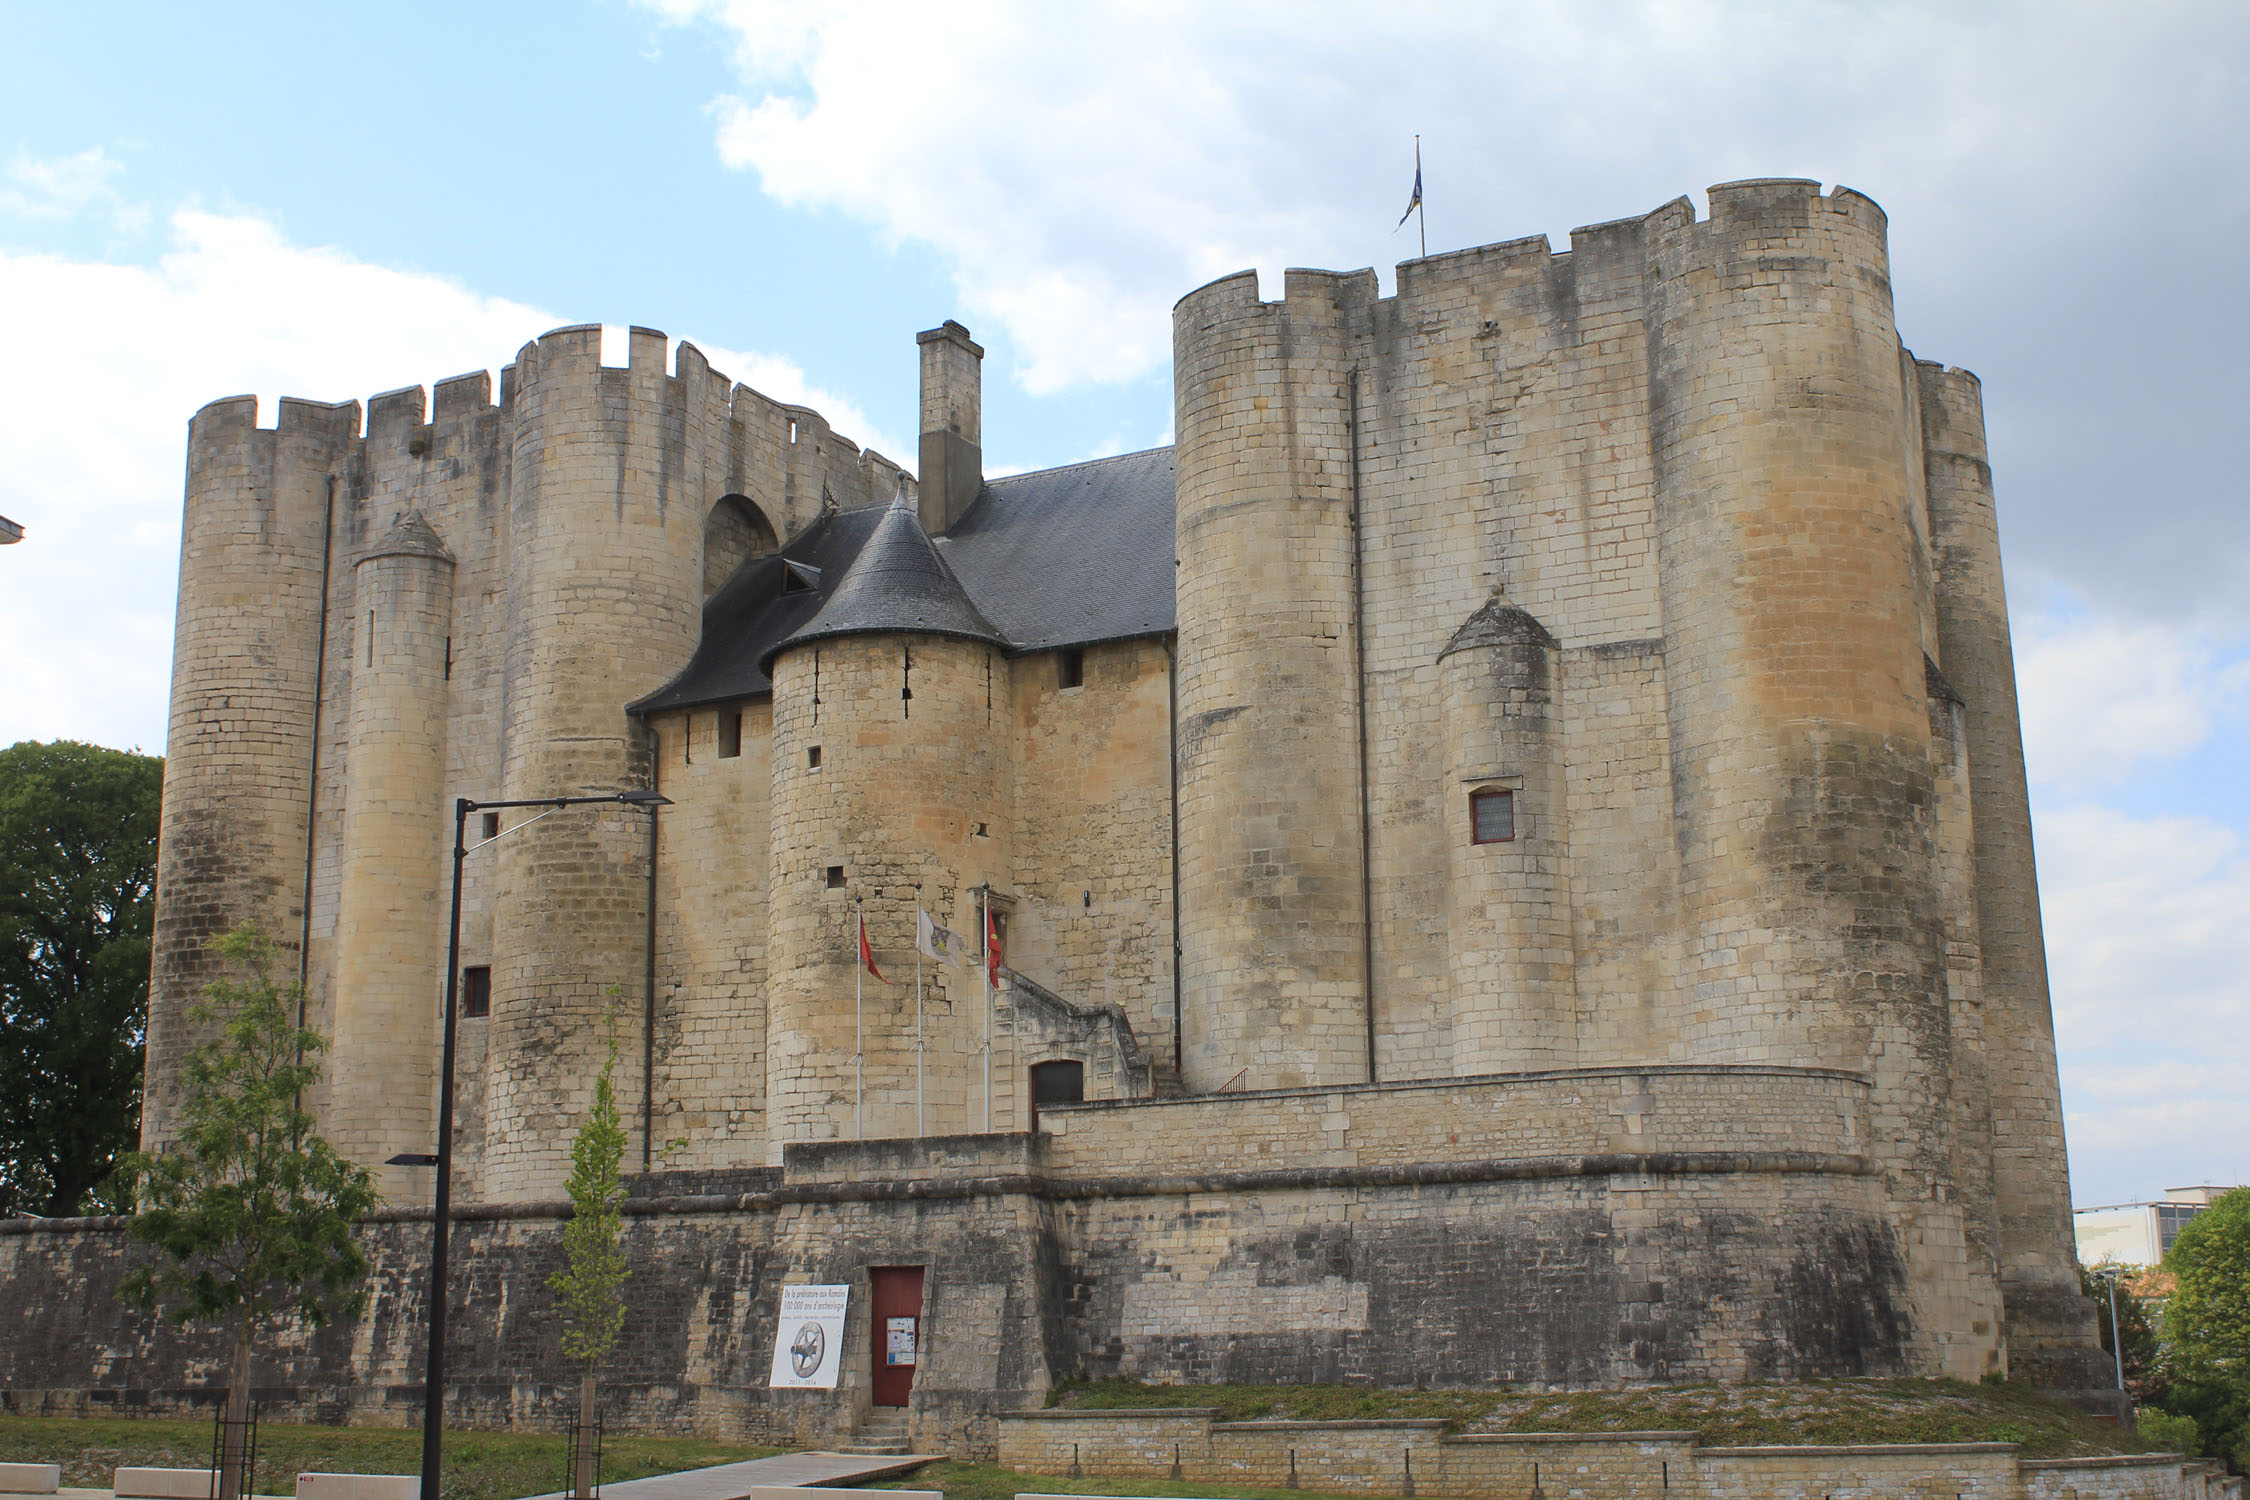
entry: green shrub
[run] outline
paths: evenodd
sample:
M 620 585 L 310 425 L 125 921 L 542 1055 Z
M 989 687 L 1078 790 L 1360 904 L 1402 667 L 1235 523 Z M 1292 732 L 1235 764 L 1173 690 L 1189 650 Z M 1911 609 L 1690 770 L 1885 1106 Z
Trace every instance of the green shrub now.
M 2201 1454 L 2202 1440 L 2198 1425 L 2192 1417 L 2174 1414 L 2153 1408 L 2143 1408 L 2136 1411 L 2136 1424 L 2142 1437 L 2164 1449 L 2190 1455 Z

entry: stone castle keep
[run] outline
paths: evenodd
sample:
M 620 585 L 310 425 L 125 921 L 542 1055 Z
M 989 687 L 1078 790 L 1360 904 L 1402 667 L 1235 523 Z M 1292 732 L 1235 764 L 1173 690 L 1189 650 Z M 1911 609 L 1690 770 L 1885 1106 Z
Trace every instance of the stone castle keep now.
M 249 919 L 278 937 L 334 1050 L 318 1109 L 331 1139 L 370 1165 L 434 1142 L 453 803 L 658 789 L 671 804 L 471 817 L 463 931 L 453 1399 L 471 1417 L 527 1409 L 563 1371 L 542 1296 L 571 1141 L 615 1029 L 635 1166 L 633 1329 L 614 1387 L 643 1419 L 719 1432 L 840 1433 L 868 1408 L 871 1270 L 925 1267 L 915 1441 L 985 1452 L 992 1421 L 1076 1372 L 1170 1379 L 1573 1384 L 2011 1371 L 2064 1390 L 2108 1383 L 2077 1273 L 2011 656 L 1977 379 L 1901 348 L 1876 203 L 1803 181 L 1751 181 L 1610 224 L 1407 262 L 1387 299 L 1371 273 L 1290 272 L 1275 302 L 1248 272 L 1190 292 L 1175 309 L 1176 446 L 987 481 L 977 346 L 957 323 L 920 335 L 922 434 L 915 475 L 636 328 L 627 367 L 604 368 L 594 327 L 550 332 L 503 370 L 342 405 L 216 401 L 191 424 L 144 1134 L 166 1139 L 212 936 Z M 287 1353 L 273 1379 L 309 1404 L 403 1410 L 416 1404 L 428 1172 L 386 1166 L 372 1311 Z M 837 1393 L 765 1389 L 783 1281 L 854 1284 L 852 1349 Z M 49 1341 L 127 1342 L 189 1385 L 203 1356 L 177 1335 L 85 1308 L 44 1314 Z M 89 1276 L 119 1236 L 95 1223 L 0 1241 L 15 1278 Z M 915 970 L 916 906 L 975 945 L 987 889 L 1006 964 L 988 999 L 977 956 Z M 119 1360 L 4 1371 L 13 1389 L 115 1385 Z M 855 1005 L 857 917 L 880 966 Z

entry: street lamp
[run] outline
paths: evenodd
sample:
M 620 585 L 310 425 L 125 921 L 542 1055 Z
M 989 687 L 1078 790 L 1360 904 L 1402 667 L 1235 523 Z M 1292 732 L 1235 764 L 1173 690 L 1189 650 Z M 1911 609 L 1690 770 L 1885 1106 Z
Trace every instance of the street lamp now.
M 654 790 L 639 789 L 605 795 L 479 802 L 465 798 L 456 798 L 437 1148 L 435 1154 L 402 1153 L 389 1159 L 388 1165 L 433 1165 L 436 1170 L 433 1204 L 433 1245 L 427 1293 L 429 1306 L 423 1446 L 420 1486 L 421 1500 L 439 1500 L 442 1435 L 442 1395 L 445 1359 L 451 1160 L 463 866 L 469 847 L 465 841 L 466 820 L 471 812 L 541 807 L 545 811 L 476 844 L 477 849 L 566 807 L 618 803 L 654 812 L 671 801 Z
M 2117 1388 L 2122 1392 L 2125 1388 L 2125 1382 L 2122 1358 L 2122 1341 L 2118 1318 L 2116 1298 L 2117 1283 L 2120 1273 L 2116 1268 L 2095 1270 L 2094 1274 L 2106 1282 L 2112 1334 L 2113 1355 L 2115 1360 Z

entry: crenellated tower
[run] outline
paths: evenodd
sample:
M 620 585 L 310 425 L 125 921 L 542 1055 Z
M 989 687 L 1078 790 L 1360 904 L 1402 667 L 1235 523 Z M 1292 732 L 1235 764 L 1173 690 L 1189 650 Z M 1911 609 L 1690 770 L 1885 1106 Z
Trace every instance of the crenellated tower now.
M 297 980 L 304 927 L 323 613 L 338 478 L 347 475 L 358 437 L 359 406 L 283 400 L 276 429 L 258 428 L 256 400 L 247 396 L 210 403 L 190 423 L 170 720 L 165 767 L 142 1125 L 143 1149 L 158 1149 L 173 1135 L 182 1057 L 199 1038 L 187 1012 L 221 968 L 207 945 L 237 925 L 252 923 L 279 945 L 276 982 Z
M 1174 310 L 1177 449 L 1179 852 L 1183 1075 L 1190 1089 L 1214 1089 L 1246 1075 L 1249 1087 L 1302 1087 L 1367 1081 L 1370 1071 L 1362 817 L 1354 458 L 1348 378 L 1355 337 L 1375 293 L 1374 277 L 1291 271 L 1281 303 L 1260 302 L 1255 274 L 1234 276 L 1192 293 Z

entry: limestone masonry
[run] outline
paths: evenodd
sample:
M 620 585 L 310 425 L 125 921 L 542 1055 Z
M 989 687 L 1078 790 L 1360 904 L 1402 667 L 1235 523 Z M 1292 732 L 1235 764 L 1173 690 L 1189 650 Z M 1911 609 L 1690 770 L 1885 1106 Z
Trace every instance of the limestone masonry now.
M 1451 1385 L 2013 1372 L 2066 1391 L 2109 1383 L 2076 1269 L 2015 691 L 1978 381 L 1900 347 L 1880 208 L 1852 190 L 1755 180 L 1608 225 L 1407 262 L 1389 299 L 1370 272 L 1289 271 L 1277 302 L 1246 272 L 1191 292 L 1175 309 L 1176 447 L 986 481 L 977 346 L 957 323 L 924 333 L 918 478 L 637 328 L 626 368 L 602 367 L 597 328 L 555 330 L 503 370 L 342 405 L 216 401 L 192 421 L 151 1010 L 145 1140 L 167 1139 L 212 936 L 249 919 L 282 939 L 335 1052 L 317 1108 L 332 1139 L 383 1174 L 371 1313 L 282 1354 L 275 1390 L 322 1409 L 409 1410 L 418 1366 L 428 1172 L 378 1165 L 434 1139 L 453 803 L 658 789 L 671 805 L 471 816 L 463 933 L 454 1404 L 469 1417 L 534 1409 L 563 1374 L 545 1296 L 569 1146 L 616 1024 L 635 1164 L 633 1326 L 613 1390 L 642 1419 L 714 1431 L 828 1437 L 903 1399 L 920 1445 L 992 1453 L 999 1425 L 1067 1375 Z M 117 1253 L 114 1225 L 0 1237 L 45 1357 L 0 1373 L 16 1392 L 194 1384 L 199 1347 L 95 1303 Z M 767 1391 L 782 1282 L 855 1286 L 841 1389 Z M 912 1391 L 881 1387 L 868 1291 L 886 1267 L 925 1267 Z M 916 960 L 917 907 L 959 936 L 960 961 Z M 996 987 L 976 952 L 988 905 L 1005 947 Z M 860 916 L 885 983 L 857 966 Z

